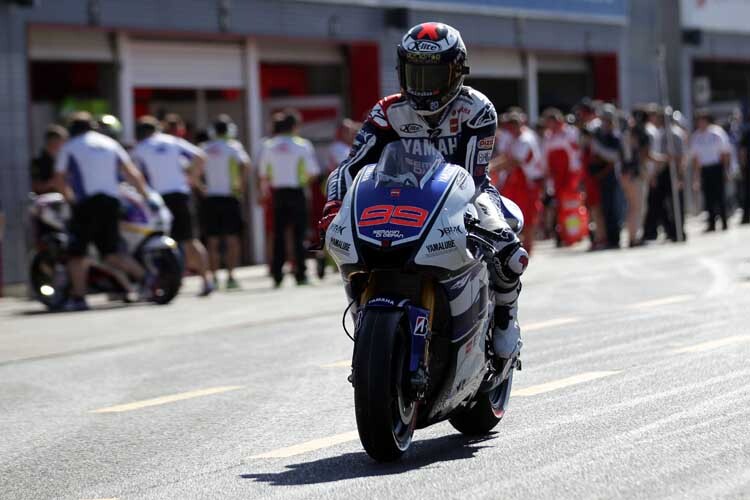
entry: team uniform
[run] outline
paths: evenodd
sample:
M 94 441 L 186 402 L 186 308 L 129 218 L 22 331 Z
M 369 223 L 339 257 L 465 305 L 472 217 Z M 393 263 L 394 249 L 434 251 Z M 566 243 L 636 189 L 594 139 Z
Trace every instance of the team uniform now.
M 190 200 L 190 187 L 187 181 L 185 169 L 193 159 L 202 154 L 199 149 L 183 139 L 162 133 L 156 133 L 151 136 L 139 142 L 132 154 L 135 162 L 152 188 L 160 194 L 173 216 L 171 235 L 176 241 L 180 242 L 193 239 L 193 219 Z
M 526 226 L 533 232 L 542 206 L 541 197 L 545 173 L 541 149 L 535 133 L 527 127 L 523 127 L 520 136 L 515 138 L 510 147 L 509 156 L 520 165 L 510 171 L 501 193 L 518 204 L 522 212 Z
M 249 157 L 244 148 L 238 141 L 230 139 L 217 139 L 205 143 L 202 148 L 206 156 L 204 171 L 207 192 L 207 196 L 201 207 L 201 217 L 205 234 L 210 237 L 240 234 L 242 229 L 242 214 L 240 198 L 242 194 L 242 166 L 250 163 Z
M 731 153 L 731 144 L 725 131 L 717 125 L 711 124 L 704 131 L 696 130 L 692 135 L 690 141 L 690 155 L 699 163 L 701 170 L 701 183 L 704 199 L 704 205 L 709 214 L 708 225 L 708 230 L 714 230 L 717 216 L 722 220 L 723 229 L 727 229 L 727 214 L 725 182 L 725 168 L 722 162 L 722 156 Z
M 68 183 L 75 195 L 76 201 L 73 207 L 73 214 L 70 227 L 72 239 L 70 249 L 71 254 L 75 256 L 84 256 L 87 252 L 89 242 L 93 242 L 102 257 L 117 252 L 119 244 L 119 220 L 120 216 L 119 185 L 119 168 L 130 161 L 128 155 L 119 143 L 104 135 L 94 131 L 89 131 L 72 138 L 63 146 L 55 161 L 55 171 L 66 175 Z
M 279 135 L 265 142 L 259 161 L 259 165 L 264 176 L 272 189 L 274 224 L 274 236 L 273 257 L 271 271 L 274 279 L 278 284 L 283 278 L 282 272 L 286 251 L 286 226 L 291 225 L 293 230 L 296 278 L 298 282 L 304 281 L 306 274 L 304 240 L 307 227 L 307 204 L 305 189 L 311 179 L 321 174 L 312 144 L 307 140 L 300 137 L 288 135 Z
M 331 175 L 328 182 L 328 200 L 341 200 L 356 174 L 365 166 L 377 162 L 385 146 L 395 140 L 402 140 L 407 149 L 427 138 L 449 162 L 465 167 L 471 174 L 478 188 L 489 196 L 499 213 L 522 223 L 518 214 L 511 214 L 501 201 L 499 194 L 487 177 L 487 167 L 493 154 L 497 118 L 494 106 L 484 95 L 470 87 L 464 86 L 457 97 L 444 109 L 435 126 L 430 126 L 424 118 L 414 112 L 402 94 L 396 94 L 380 100 L 371 111 L 355 140 L 349 156 Z

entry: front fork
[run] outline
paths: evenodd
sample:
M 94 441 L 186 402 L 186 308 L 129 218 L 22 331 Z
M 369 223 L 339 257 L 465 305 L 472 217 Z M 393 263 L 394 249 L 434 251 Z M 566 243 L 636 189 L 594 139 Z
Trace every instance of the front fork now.
M 375 308 L 402 309 L 409 322 L 410 344 L 409 369 L 410 376 L 411 398 L 416 401 L 423 401 L 429 384 L 429 353 L 433 316 L 431 312 L 435 306 L 435 285 L 433 281 L 428 280 L 423 283 L 421 294 L 421 307 L 413 304 L 407 299 L 396 299 L 389 297 L 377 297 L 368 286 L 362 295 L 361 302 L 363 304 L 357 314 L 356 325 L 359 326 L 359 317 L 365 310 Z M 353 373 L 349 378 L 350 383 L 353 383 Z M 355 332 L 355 350 L 356 348 L 356 330 Z

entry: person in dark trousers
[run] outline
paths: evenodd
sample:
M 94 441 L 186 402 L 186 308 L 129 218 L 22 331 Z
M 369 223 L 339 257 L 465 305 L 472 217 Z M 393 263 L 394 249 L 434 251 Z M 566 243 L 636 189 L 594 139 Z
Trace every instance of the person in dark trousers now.
M 298 285 L 307 284 L 304 241 L 307 229 L 307 204 L 305 189 L 309 180 L 321 174 L 312 144 L 297 135 L 300 122 L 299 114 L 291 109 L 274 114 L 272 119 L 274 137 L 265 141 L 259 161 L 262 186 L 265 193 L 270 193 L 272 198 L 274 223 L 273 255 L 271 269 L 271 273 L 276 287 L 280 286 L 283 279 L 283 266 L 286 259 L 286 231 L 288 226 L 292 227 L 295 264 L 295 277 Z
M 742 136 L 740 147 L 740 159 L 742 170 L 742 203 L 743 213 L 741 221 L 741 224 L 750 224 L 750 124 L 746 124 Z
M 654 171 L 651 175 L 648 198 L 648 207 L 644 227 L 644 239 L 652 241 L 657 239 L 659 227 L 663 227 L 667 237 L 674 242 L 678 241 L 677 230 L 672 192 L 672 182 L 670 166 L 670 161 L 674 162 L 678 175 L 678 186 L 682 183 L 686 144 L 687 140 L 683 130 L 676 125 L 672 124 L 670 130 L 666 127 L 663 111 L 660 109 L 658 114 L 654 115 L 653 122 L 659 131 L 658 140 L 662 143 L 658 149 L 661 153 L 651 152 L 649 158 L 653 162 Z M 684 201 L 682 188 L 678 187 L 678 194 L 683 225 L 682 235 L 685 239 L 684 224 Z M 672 149 L 670 151 L 670 140 Z
M 617 173 L 621 164 L 623 155 L 621 138 L 615 127 L 617 113 L 615 107 L 608 104 L 603 106 L 601 114 L 601 126 L 594 132 L 591 143 L 591 151 L 592 157 L 589 169 L 592 176 L 598 181 L 601 192 L 601 204 L 605 224 L 606 244 L 606 249 L 613 249 L 620 248 L 620 234 L 622 225 L 620 188 Z
M 47 127 L 45 134 L 45 144 L 39 155 L 32 160 L 31 166 L 32 192 L 40 194 L 51 192 L 55 190 L 54 181 L 54 166 L 56 157 L 68 138 L 68 133 L 62 126 L 52 124 Z
M 698 111 L 696 115 L 696 128 L 691 137 L 690 156 L 694 171 L 694 191 L 702 190 L 704 201 L 704 207 L 708 213 L 706 233 L 716 231 L 716 218 L 720 217 L 723 231 L 728 229 L 727 216 L 727 204 L 725 188 L 726 178 L 730 163 L 731 155 L 731 145 L 725 131 L 720 126 L 713 124 L 713 118 L 707 111 Z

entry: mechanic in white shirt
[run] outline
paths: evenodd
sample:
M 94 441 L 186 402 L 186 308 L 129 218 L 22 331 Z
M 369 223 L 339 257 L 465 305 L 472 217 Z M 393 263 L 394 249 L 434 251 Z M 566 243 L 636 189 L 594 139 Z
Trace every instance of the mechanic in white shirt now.
M 234 139 L 237 128 L 228 115 L 220 115 L 214 123 L 211 131 L 214 138 L 201 146 L 207 158 L 202 172 L 205 177 L 205 185 L 200 188 L 206 196 L 201 207 L 201 217 L 208 244 L 210 266 L 216 283 L 216 275 L 220 262 L 220 244 L 223 238 L 226 243 L 225 263 L 228 271 L 227 289 L 238 289 L 239 285 L 233 274 L 235 267 L 239 264 L 241 247 L 240 237 L 243 225 L 242 207 L 249 185 L 250 159 L 242 144 Z
M 279 287 L 283 279 L 283 269 L 286 251 L 286 227 L 292 226 L 295 266 L 295 277 L 298 285 L 307 284 L 304 241 L 307 230 L 307 204 L 305 189 L 310 179 L 321 174 L 312 144 L 297 135 L 301 118 L 295 110 L 285 110 L 273 115 L 273 136 L 265 142 L 259 164 L 263 191 L 272 195 L 274 224 L 273 255 L 271 271 L 275 286 Z
M 731 144 L 725 131 L 720 126 L 713 124 L 713 117 L 709 112 L 700 110 L 696 114 L 696 128 L 690 139 L 690 156 L 694 171 L 694 191 L 702 190 L 704 201 L 704 206 L 708 213 L 706 233 L 716 231 L 716 218 L 720 216 L 723 231 L 728 229 L 725 182 L 731 159 Z
M 150 115 L 139 118 L 136 128 L 136 137 L 138 143 L 132 153 L 133 159 L 152 188 L 160 194 L 173 216 L 170 236 L 179 243 L 185 255 L 187 267 L 196 272 L 203 278 L 203 289 L 198 296 L 207 296 L 215 289 L 210 279 L 207 253 L 205 247 L 193 234 L 194 220 L 190 195 L 190 184 L 197 185 L 196 174 L 205 165 L 205 154 L 198 148 L 187 141 L 175 136 L 162 133 L 159 121 Z
M 71 237 L 69 268 L 72 285 L 69 301 L 63 306 L 67 310 L 83 310 L 88 309 L 85 299 L 88 267 L 86 258 L 89 243 L 94 243 L 105 263 L 129 276 L 140 283 L 144 280 L 145 270 L 132 257 L 118 251 L 120 238 L 119 231 L 120 210 L 118 174 L 122 174 L 125 179 L 134 186 L 143 197 L 148 201 L 147 184 L 143 177 L 121 145 L 112 139 L 95 131 L 93 118 L 88 112 L 80 112 L 73 115 L 70 125 L 70 139 L 62 148 L 56 158 L 54 183 L 57 190 L 61 192 L 72 206 L 73 215 L 70 226 Z

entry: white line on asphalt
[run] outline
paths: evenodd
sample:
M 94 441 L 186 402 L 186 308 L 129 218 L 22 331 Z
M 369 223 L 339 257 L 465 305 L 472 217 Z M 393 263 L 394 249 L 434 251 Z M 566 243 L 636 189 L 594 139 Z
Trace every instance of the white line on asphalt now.
M 320 438 L 296 445 L 287 447 L 252 456 L 251 459 L 274 458 L 286 458 L 326 448 L 358 439 L 358 431 L 351 431 L 345 433 L 339 434 L 324 438 Z
M 596 371 L 592 372 L 586 372 L 581 374 L 566 378 L 542 384 L 519 389 L 513 389 L 511 395 L 523 397 L 532 396 L 548 392 L 583 383 L 617 374 L 620 371 Z
M 299 444 L 251 456 L 250 459 L 286 458 L 330 447 L 359 439 L 357 430 L 344 433 L 335 435 L 328 437 L 316 439 Z M 513 390 L 512 396 L 532 396 L 606 377 L 619 373 L 619 371 L 599 371 L 595 372 L 588 372 L 571 377 L 535 386 L 528 387 L 523 389 Z
M 321 365 L 321 368 L 346 368 L 351 366 L 351 360 L 341 360 L 343 361 L 339 361 L 327 364 Z
M 631 304 L 626 307 L 630 308 L 637 309 L 655 307 L 691 301 L 697 298 L 693 295 L 677 295 L 668 297 Z
M 522 332 L 527 332 L 545 329 L 548 328 L 560 326 L 567 325 L 580 322 L 582 318 L 570 317 L 568 318 L 562 318 L 539 322 L 526 324 L 521 324 Z
M 223 386 L 192 391 L 176 394 L 159 397 L 130 403 L 103 408 L 91 411 L 91 413 L 109 413 L 130 411 L 148 407 L 160 405 L 193 398 L 222 393 L 243 388 L 245 386 Z
M 707 351 L 724 346 L 739 343 L 750 342 L 750 336 L 732 336 L 697 344 L 676 349 L 674 353 L 691 353 Z

